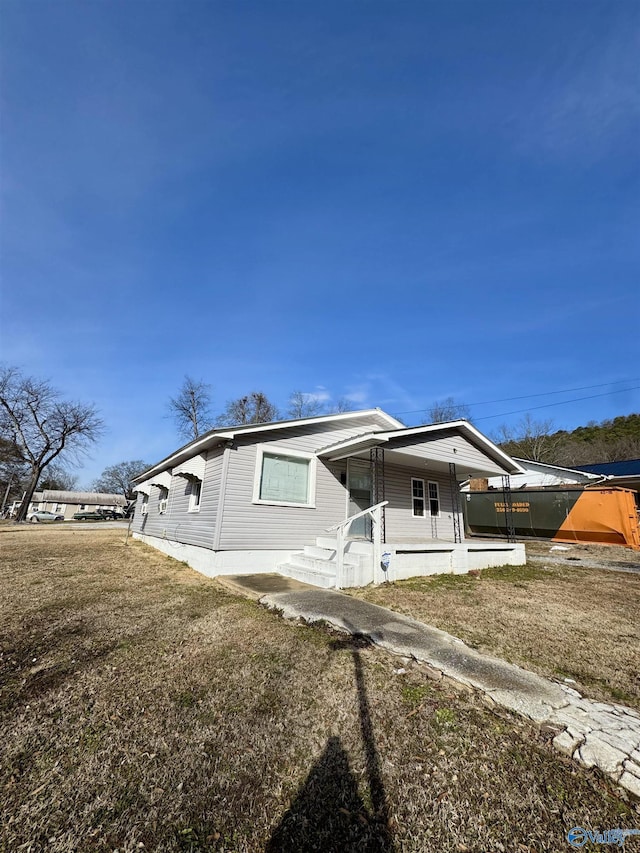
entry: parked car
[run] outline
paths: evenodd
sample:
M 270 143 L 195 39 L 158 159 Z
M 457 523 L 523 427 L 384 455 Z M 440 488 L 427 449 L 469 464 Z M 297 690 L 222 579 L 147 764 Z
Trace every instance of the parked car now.
M 47 522 L 64 521 L 64 515 L 44 510 L 40 510 L 27 514 L 26 520 L 32 523 Z
M 81 511 L 74 513 L 73 520 L 90 521 L 103 521 L 108 520 L 106 516 L 102 514 L 102 511 L 96 510 L 90 510 L 88 511 Z
M 119 510 L 105 509 L 100 509 L 96 511 L 101 514 L 105 519 L 112 520 L 118 520 L 124 518 L 123 512 Z

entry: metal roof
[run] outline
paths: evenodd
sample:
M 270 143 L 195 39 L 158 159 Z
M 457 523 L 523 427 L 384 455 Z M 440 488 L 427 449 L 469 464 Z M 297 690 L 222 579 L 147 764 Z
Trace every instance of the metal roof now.
M 640 475 L 640 459 L 629 460 L 583 465 L 574 465 L 575 469 L 581 471 L 597 474 L 613 476 L 625 476 Z

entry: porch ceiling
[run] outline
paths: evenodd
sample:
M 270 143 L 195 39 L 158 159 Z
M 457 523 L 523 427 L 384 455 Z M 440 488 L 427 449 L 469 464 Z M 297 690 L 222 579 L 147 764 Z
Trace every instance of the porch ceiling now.
M 523 472 L 521 466 L 466 421 L 457 421 L 444 424 L 430 425 L 366 434 L 326 447 L 317 453 L 322 458 L 336 460 L 351 457 L 368 458 L 371 448 L 379 447 L 385 451 L 385 461 L 405 467 L 422 467 L 435 472 L 448 473 L 448 463 L 454 463 L 460 480 L 470 477 L 484 477 Z
M 462 481 L 469 478 L 500 476 L 507 473 L 504 469 L 492 464 L 488 459 L 484 467 L 478 467 L 477 463 L 473 465 L 467 464 L 457 459 L 457 456 L 448 456 L 444 459 L 430 454 L 416 452 L 416 448 L 396 449 L 384 448 L 385 463 L 407 468 L 414 470 L 424 468 L 425 474 L 429 472 L 449 475 L 449 463 L 453 462 L 456 466 L 458 480 Z M 369 449 L 348 455 L 369 461 Z

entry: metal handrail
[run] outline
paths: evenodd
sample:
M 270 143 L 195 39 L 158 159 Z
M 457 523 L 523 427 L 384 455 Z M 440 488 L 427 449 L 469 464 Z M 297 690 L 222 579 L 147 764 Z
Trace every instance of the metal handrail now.
M 343 588 L 344 576 L 345 532 L 353 521 L 363 516 L 370 515 L 372 520 L 373 544 L 373 579 L 375 583 L 378 579 L 382 557 L 381 548 L 381 522 L 382 510 L 389 502 L 385 500 L 362 511 L 331 527 L 327 528 L 327 532 L 337 531 L 336 556 L 337 560 L 336 575 L 336 589 Z

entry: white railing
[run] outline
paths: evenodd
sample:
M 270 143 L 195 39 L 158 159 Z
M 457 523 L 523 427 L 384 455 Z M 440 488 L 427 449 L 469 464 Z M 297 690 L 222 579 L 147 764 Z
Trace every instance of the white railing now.
M 344 566 L 345 544 L 348 530 L 352 522 L 362 517 L 370 516 L 372 521 L 373 561 L 373 581 L 377 582 L 382 558 L 382 545 L 381 538 L 383 509 L 389 502 L 383 501 L 362 511 L 331 527 L 327 528 L 327 532 L 336 532 L 337 537 L 336 560 L 337 565 L 335 589 L 343 588 L 345 579 Z

